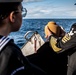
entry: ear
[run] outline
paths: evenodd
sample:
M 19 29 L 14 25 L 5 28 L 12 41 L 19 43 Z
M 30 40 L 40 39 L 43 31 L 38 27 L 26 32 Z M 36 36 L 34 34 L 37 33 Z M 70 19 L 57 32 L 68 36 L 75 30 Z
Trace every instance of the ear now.
M 15 16 L 14 12 L 11 12 L 9 17 L 11 22 L 15 22 Z

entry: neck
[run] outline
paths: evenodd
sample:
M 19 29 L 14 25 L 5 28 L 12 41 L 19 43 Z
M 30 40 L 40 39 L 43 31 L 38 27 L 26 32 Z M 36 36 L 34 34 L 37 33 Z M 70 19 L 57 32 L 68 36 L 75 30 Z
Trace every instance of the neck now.
M 8 36 L 10 32 L 9 26 L 5 25 L 1 27 L 0 28 L 0 35 L 4 36 Z
M 1 31 L 0 29 L 0 35 L 4 36 L 8 36 L 10 34 L 6 31 Z

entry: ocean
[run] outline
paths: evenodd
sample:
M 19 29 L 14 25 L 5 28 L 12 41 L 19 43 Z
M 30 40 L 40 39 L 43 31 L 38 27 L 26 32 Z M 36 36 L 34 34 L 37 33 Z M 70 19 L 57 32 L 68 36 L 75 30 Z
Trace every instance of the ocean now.
M 26 38 L 25 40 L 24 36 L 27 31 L 36 31 L 40 34 L 44 41 L 45 41 L 44 35 L 45 37 L 44 32 L 44 28 L 46 24 L 50 21 L 55 21 L 56 23 L 64 28 L 66 32 L 69 32 L 70 28 L 72 25 L 72 24 L 76 22 L 76 19 L 23 19 L 22 25 L 19 31 L 16 32 L 12 32 L 9 36 L 11 38 L 13 38 L 15 43 L 21 48 L 24 44 L 25 42 L 26 44 Z M 29 34 L 27 37 L 29 38 L 32 34 Z

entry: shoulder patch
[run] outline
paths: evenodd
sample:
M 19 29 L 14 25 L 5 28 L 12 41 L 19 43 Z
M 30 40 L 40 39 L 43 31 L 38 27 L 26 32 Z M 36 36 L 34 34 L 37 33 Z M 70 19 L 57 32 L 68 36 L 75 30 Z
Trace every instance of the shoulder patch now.
M 71 36 L 68 34 L 67 34 L 62 38 L 62 42 L 65 43 L 71 39 Z
M 60 51 L 62 49 L 56 46 L 57 42 L 57 39 L 55 37 L 51 36 L 50 42 L 52 49 L 56 52 Z

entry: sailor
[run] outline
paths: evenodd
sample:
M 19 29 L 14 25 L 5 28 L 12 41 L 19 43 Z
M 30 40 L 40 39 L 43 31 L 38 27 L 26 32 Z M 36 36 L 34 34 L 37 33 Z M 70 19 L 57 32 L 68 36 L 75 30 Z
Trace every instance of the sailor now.
M 22 0 L 0 0 L 0 75 L 44 75 L 46 74 L 43 70 L 36 66 L 30 63 L 26 57 L 24 57 L 20 49 L 14 42 L 14 40 L 9 38 L 8 36 L 11 32 L 15 32 L 19 30 L 21 26 L 22 22 L 22 13 L 23 9 L 22 4 Z M 25 12 L 25 17 L 27 13 L 27 12 L 26 8 L 25 10 L 24 8 Z
M 45 38 L 46 38 L 46 41 L 49 40 L 49 37 L 51 35 L 51 32 L 55 36 L 59 38 L 62 38 L 66 33 L 64 29 L 62 26 L 60 26 L 56 22 L 53 21 L 49 21 L 46 25 L 46 26 L 45 25 L 44 32 L 45 32 Z M 47 28 L 49 29 L 47 30 Z M 48 31 L 49 30 L 49 31 Z
M 74 23 L 71 27 L 69 32 L 62 38 L 60 38 L 62 39 L 58 41 L 56 37 L 51 33 L 48 28 L 45 29 L 49 32 L 50 32 L 50 34 L 49 36 L 48 34 L 49 38 L 50 46 L 51 46 L 53 50 L 57 53 L 67 53 L 68 59 L 67 68 L 68 66 L 67 71 L 67 73 L 65 74 L 70 75 L 76 75 L 76 23 Z

